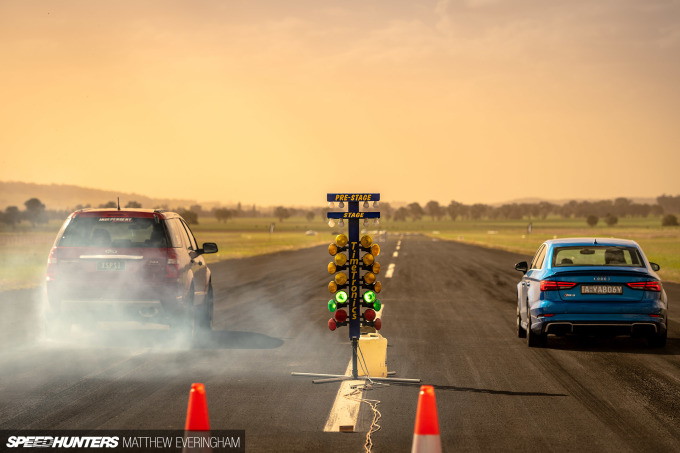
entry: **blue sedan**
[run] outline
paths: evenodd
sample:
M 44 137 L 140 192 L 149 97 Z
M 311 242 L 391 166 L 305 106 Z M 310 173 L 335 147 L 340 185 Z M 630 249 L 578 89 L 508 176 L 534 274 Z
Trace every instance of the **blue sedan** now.
M 569 334 L 645 336 L 652 347 L 665 347 L 667 338 L 667 297 L 656 271 L 660 268 L 657 264 L 649 262 L 637 243 L 629 240 L 590 238 L 550 239 L 540 246 L 531 263 L 519 262 L 514 268 L 524 274 L 517 286 L 517 333 L 519 338 L 526 338 L 529 347 L 544 346 L 548 335 L 564 336 Z

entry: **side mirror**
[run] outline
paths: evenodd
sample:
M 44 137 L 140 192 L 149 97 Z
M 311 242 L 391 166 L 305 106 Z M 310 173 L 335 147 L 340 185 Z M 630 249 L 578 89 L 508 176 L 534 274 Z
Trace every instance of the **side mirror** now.
M 218 251 L 218 247 L 216 243 L 211 243 L 207 242 L 209 243 L 203 243 L 202 248 L 199 252 L 202 254 L 206 254 L 217 253 Z
M 650 262 L 650 265 L 653 271 L 659 271 L 660 269 L 660 265 L 656 264 L 657 263 Z
M 528 270 L 528 263 L 525 261 L 524 261 L 517 263 L 515 266 L 515 270 L 523 272 L 525 275 Z

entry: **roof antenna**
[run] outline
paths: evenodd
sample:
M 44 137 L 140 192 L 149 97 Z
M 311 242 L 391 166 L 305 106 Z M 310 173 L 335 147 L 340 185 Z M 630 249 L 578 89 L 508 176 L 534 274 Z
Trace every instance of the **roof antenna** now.
M 117 208 L 119 212 L 120 210 L 120 199 L 121 198 L 117 197 Z

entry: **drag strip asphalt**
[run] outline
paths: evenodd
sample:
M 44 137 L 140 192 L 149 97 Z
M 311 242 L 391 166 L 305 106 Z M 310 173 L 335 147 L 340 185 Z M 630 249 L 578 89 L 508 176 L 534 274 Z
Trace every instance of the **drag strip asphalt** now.
M 373 412 L 361 404 L 354 433 L 323 432 L 341 383 L 312 384 L 312 378 L 291 376 L 291 372 L 343 374 L 352 353 L 346 327 L 329 332 L 327 253 L 325 246 L 211 264 L 215 294 L 215 331 L 188 347 L 177 342 L 172 330 L 142 325 L 101 325 L 95 329 L 75 326 L 67 337 L 53 341 L 42 338 L 39 290 L 0 294 L 0 408 L 0 429 L 183 429 L 191 382 L 205 383 L 212 429 L 245 429 L 247 451 L 361 451 Z M 398 236 L 380 242 L 383 290 L 380 297 L 386 309 L 381 333 L 388 339 L 387 366 L 398 377 L 419 379 L 435 388 L 444 451 L 532 450 L 639 451 L 676 451 L 680 442 L 680 316 L 676 306 L 680 297 L 680 285 L 665 283 L 670 302 L 670 334 L 666 349 L 649 349 L 644 339 L 550 339 L 547 348 L 531 349 L 515 333 L 516 284 L 521 276 L 513 267 L 526 256 L 416 235 L 403 235 L 396 259 Z M 363 396 L 380 402 L 381 429 L 373 435 L 373 452 L 410 451 L 419 385 L 374 384 Z M 386 279 L 390 264 L 395 264 L 392 277 Z

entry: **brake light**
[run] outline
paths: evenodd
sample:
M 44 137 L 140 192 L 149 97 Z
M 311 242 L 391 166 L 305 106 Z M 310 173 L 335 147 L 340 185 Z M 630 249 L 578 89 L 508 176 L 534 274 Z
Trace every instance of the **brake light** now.
M 631 282 L 627 283 L 627 286 L 633 289 L 650 291 L 657 292 L 661 292 L 661 283 L 658 281 L 644 281 L 640 282 Z
M 97 213 L 97 216 L 102 217 L 131 217 L 128 213 L 124 213 L 117 211 L 112 211 L 110 212 L 105 212 Z
M 57 269 L 56 265 L 58 261 L 55 251 L 54 247 L 50 252 L 47 262 L 46 277 L 46 281 L 53 281 L 56 279 Z
M 578 284 L 574 282 L 550 281 L 544 280 L 540 282 L 540 291 L 563 290 L 567 290 L 574 287 Z
M 166 279 L 177 279 L 179 276 L 179 266 L 178 257 L 174 249 L 168 249 L 166 269 Z

